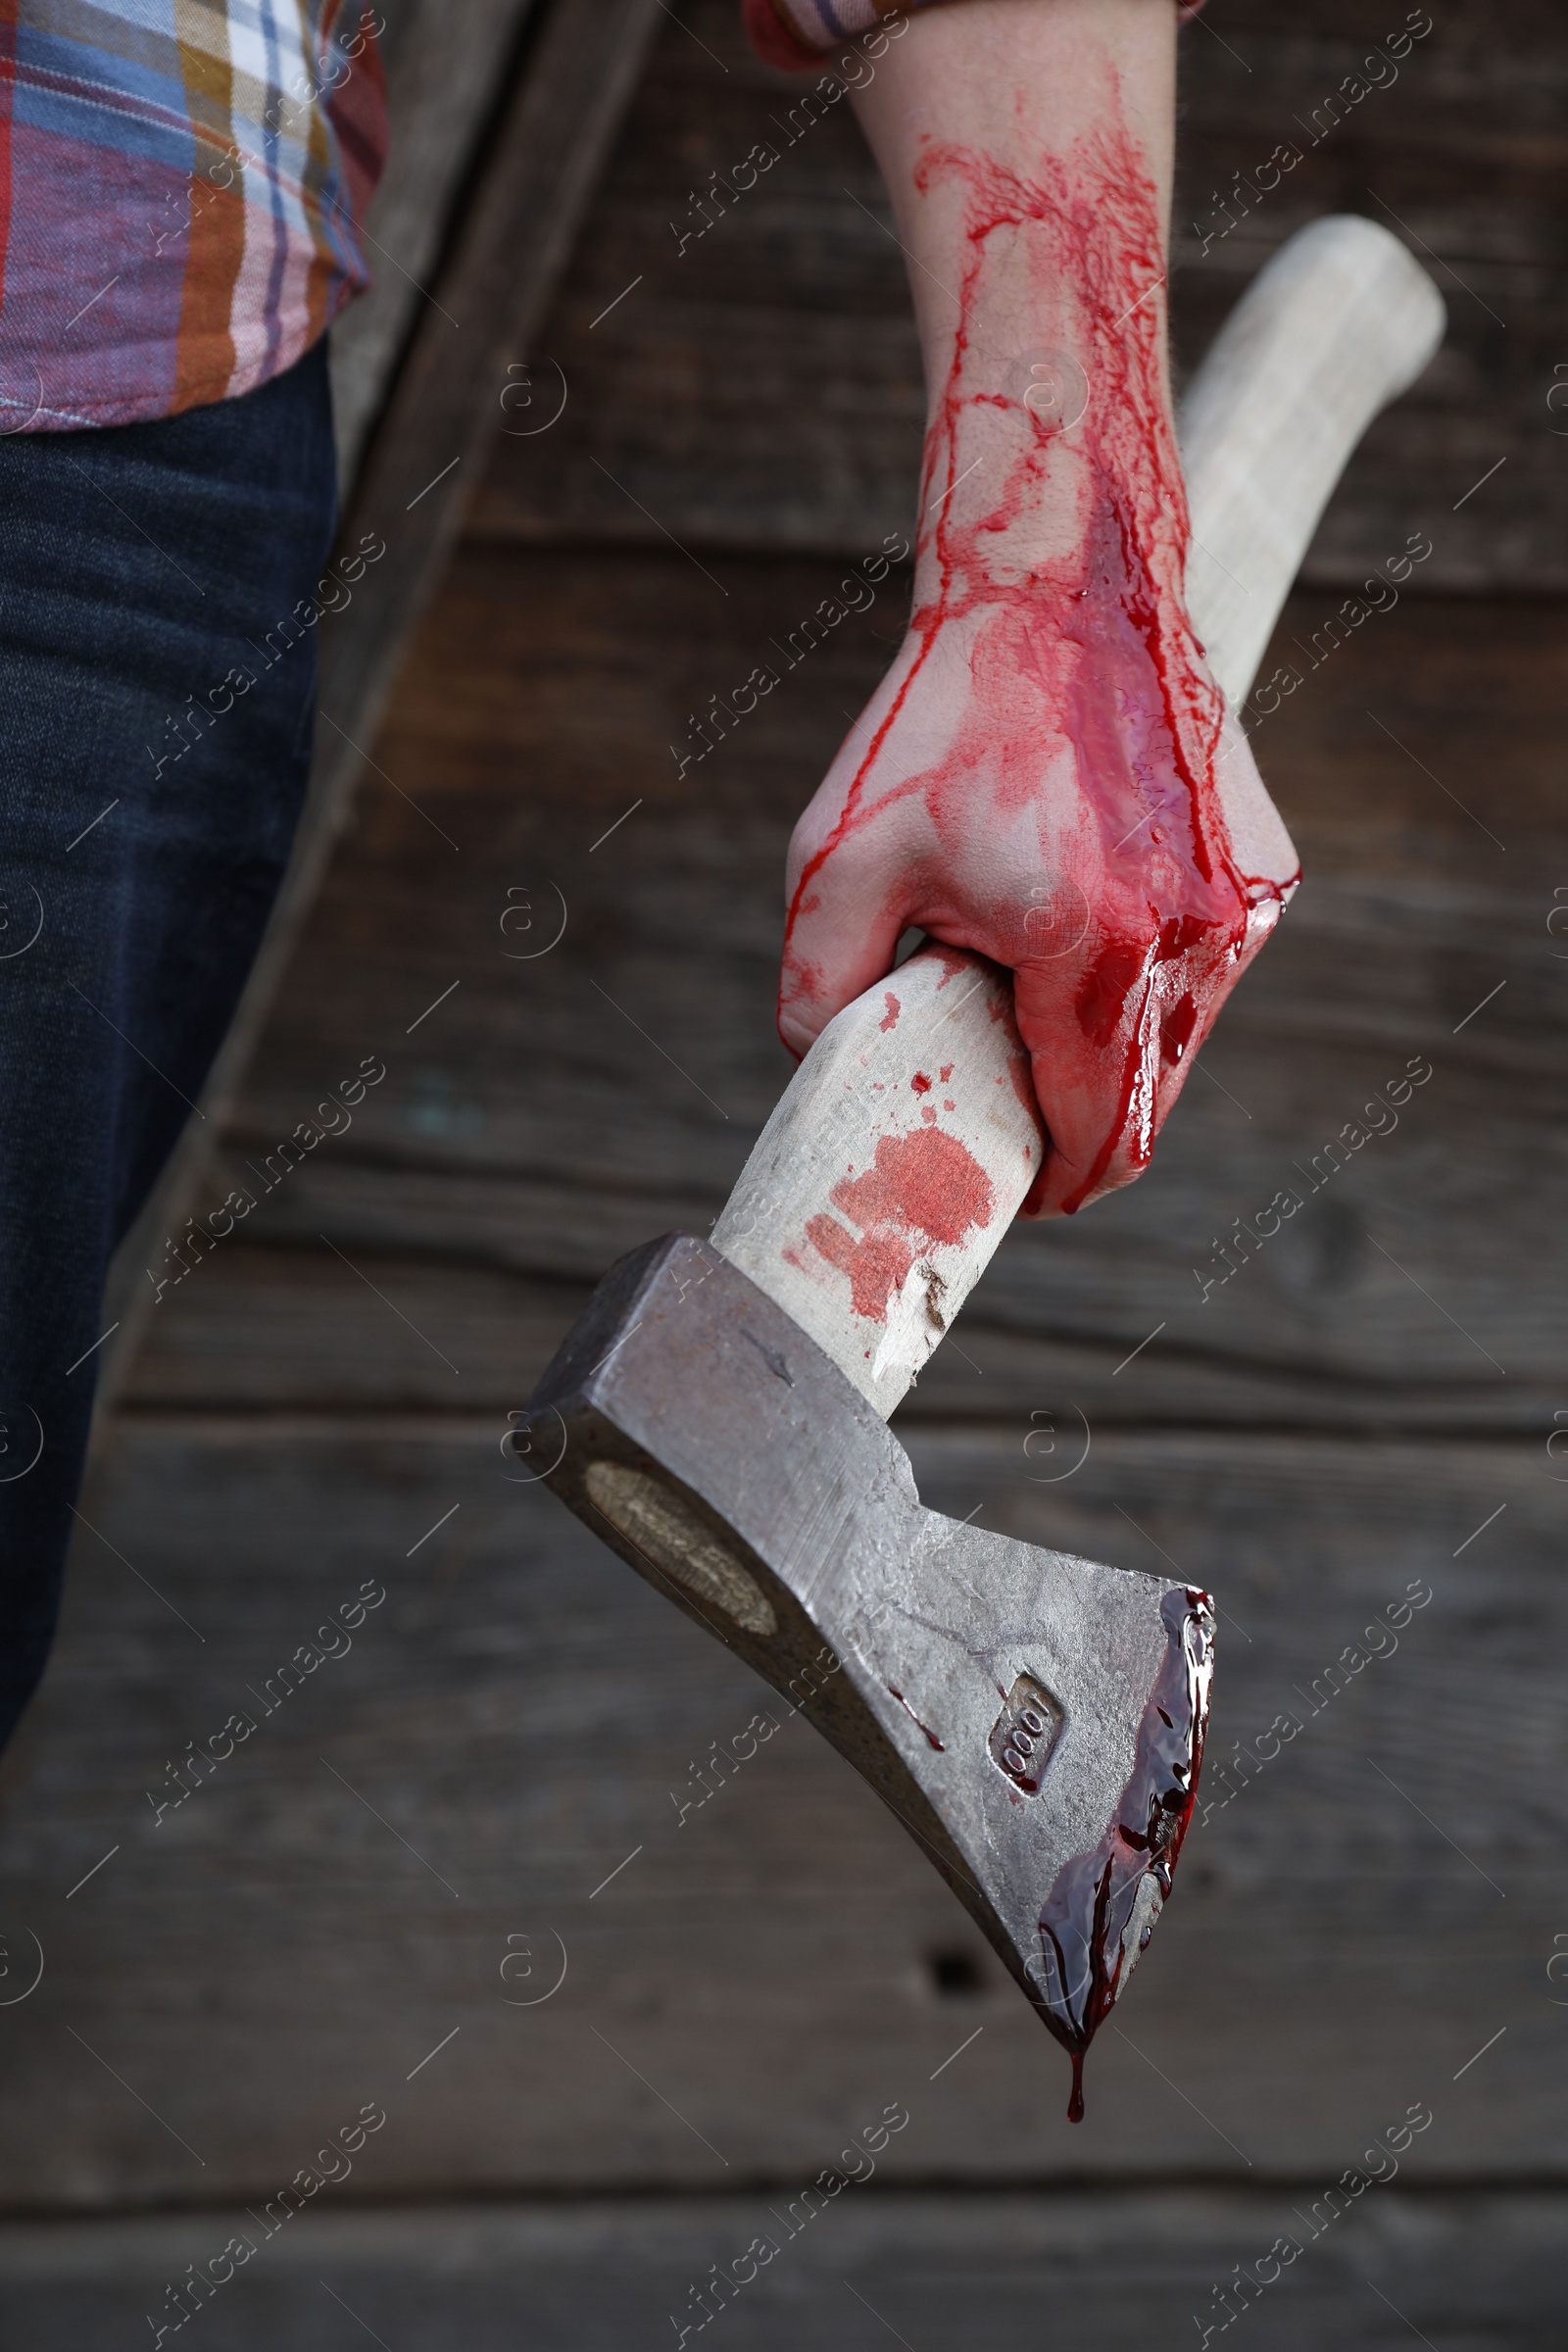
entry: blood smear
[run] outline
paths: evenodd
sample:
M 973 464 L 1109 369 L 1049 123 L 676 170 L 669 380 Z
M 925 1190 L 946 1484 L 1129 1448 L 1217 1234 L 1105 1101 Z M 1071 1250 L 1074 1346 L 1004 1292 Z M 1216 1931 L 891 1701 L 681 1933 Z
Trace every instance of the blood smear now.
M 961 1142 L 939 1128 L 920 1128 L 901 1137 L 881 1137 L 871 1168 L 842 1178 L 831 1191 L 831 1202 L 860 1232 L 858 1240 L 839 1219 L 823 1213 L 808 1220 L 806 1235 L 821 1256 L 851 1279 L 853 1312 L 867 1319 L 885 1321 L 892 1296 L 903 1287 L 918 1255 L 933 1246 L 958 1246 L 972 1230 L 989 1225 L 995 1206 L 994 1190 L 982 1167 Z

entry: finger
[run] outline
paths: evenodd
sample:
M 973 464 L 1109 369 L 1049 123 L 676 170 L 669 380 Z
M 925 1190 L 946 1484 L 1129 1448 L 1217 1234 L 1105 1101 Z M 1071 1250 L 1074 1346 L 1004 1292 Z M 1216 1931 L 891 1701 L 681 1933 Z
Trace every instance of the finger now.
M 1226 708 L 1213 771 L 1215 793 L 1226 827 L 1231 855 L 1242 874 L 1271 882 L 1288 896 L 1301 874 L 1298 856 L 1283 821 L 1261 779 L 1250 743 L 1234 711 Z
M 785 1045 L 802 1056 L 833 1016 L 892 969 L 898 941 L 906 924 L 907 890 L 895 862 L 859 854 L 858 843 L 846 841 L 807 864 L 798 883 L 788 918 L 779 986 L 778 1028 Z
M 1047 1157 L 1020 1212 L 1031 1219 L 1069 1215 L 1140 1176 L 1149 1161 L 1157 1127 L 1168 1105 L 1150 1065 L 1151 1056 L 1137 1039 L 1067 1059 L 1052 1038 L 1043 1047 L 1031 1041 L 1029 1024 L 1020 1016 L 1020 1030 L 1030 1048 L 1033 1082 L 1050 1142 Z
M 1082 994 L 1027 968 L 1016 975 L 1015 996 L 1020 1033 L 1031 1055 L 1032 1074 L 1052 1147 L 1021 1212 L 1032 1217 L 1071 1214 L 1136 1179 L 1148 1166 L 1155 1141 L 1225 1001 L 1270 934 L 1282 908 L 1278 899 L 1250 908 L 1244 937 L 1233 952 L 1221 941 L 1206 941 L 1190 955 L 1152 967 L 1128 993 L 1124 1015 L 1107 1037 L 1085 1036 Z

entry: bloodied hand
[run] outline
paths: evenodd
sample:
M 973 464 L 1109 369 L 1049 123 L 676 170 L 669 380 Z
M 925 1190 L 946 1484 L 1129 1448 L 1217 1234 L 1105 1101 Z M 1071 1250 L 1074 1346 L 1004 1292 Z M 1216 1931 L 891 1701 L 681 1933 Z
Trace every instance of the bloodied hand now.
M 1112 94 L 1093 127 L 1062 153 L 1016 168 L 978 148 L 922 137 L 909 164 L 911 217 L 948 272 L 934 291 L 916 278 L 932 401 L 922 472 L 912 617 L 896 662 L 850 733 L 793 837 L 779 1017 L 784 1042 L 803 1053 L 833 1014 L 890 969 L 899 935 L 910 926 L 1007 965 L 1050 1150 L 1025 1210 L 1066 1214 L 1138 1175 L 1220 1005 L 1274 926 L 1299 875 L 1295 851 L 1190 626 L 1183 598 L 1189 532 L 1164 363 L 1162 205 Z

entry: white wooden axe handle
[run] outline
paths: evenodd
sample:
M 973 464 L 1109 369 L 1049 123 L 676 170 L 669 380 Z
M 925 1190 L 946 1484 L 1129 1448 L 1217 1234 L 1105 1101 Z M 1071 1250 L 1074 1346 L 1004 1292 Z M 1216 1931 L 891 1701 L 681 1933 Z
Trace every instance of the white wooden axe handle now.
M 803 1326 L 884 1416 L 891 1413 L 953 1320 L 1019 1207 L 1045 1152 L 1026 1056 L 1012 1020 L 1010 975 L 979 957 L 929 946 L 837 1015 L 818 1038 L 770 1117 L 711 1236 L 713 1245 Z M 1221 329 L 1188 392 L 1179 423 L 1194 536 L 1187 580 L 1189 612 L 1213 673 L 1233 707 L 1244 701 L 1320 514 L 1366 424 L 1425 368 L 1445 331 L 1444 304 L 1428 275 L 1389 231 L 1359 217 L 1337 216 L 1299 230 L 1266 266 Z

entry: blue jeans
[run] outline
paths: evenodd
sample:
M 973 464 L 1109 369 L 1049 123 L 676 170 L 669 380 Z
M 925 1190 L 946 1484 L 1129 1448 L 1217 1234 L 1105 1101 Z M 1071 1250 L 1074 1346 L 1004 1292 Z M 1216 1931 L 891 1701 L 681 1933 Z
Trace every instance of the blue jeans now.
M 0 439 L 0 1742 L 7 1737 L 44 1668 L 88 1433 L 107 1266 L 185 1124 L 238 999 L 289 854 L 309 768 L 316 682 L 315 630 L 282 627 L 318 582 L 334 532 L 336 489 L 325 347 L 319 344 L 288 372 L 245 397 L 125 428 Z

